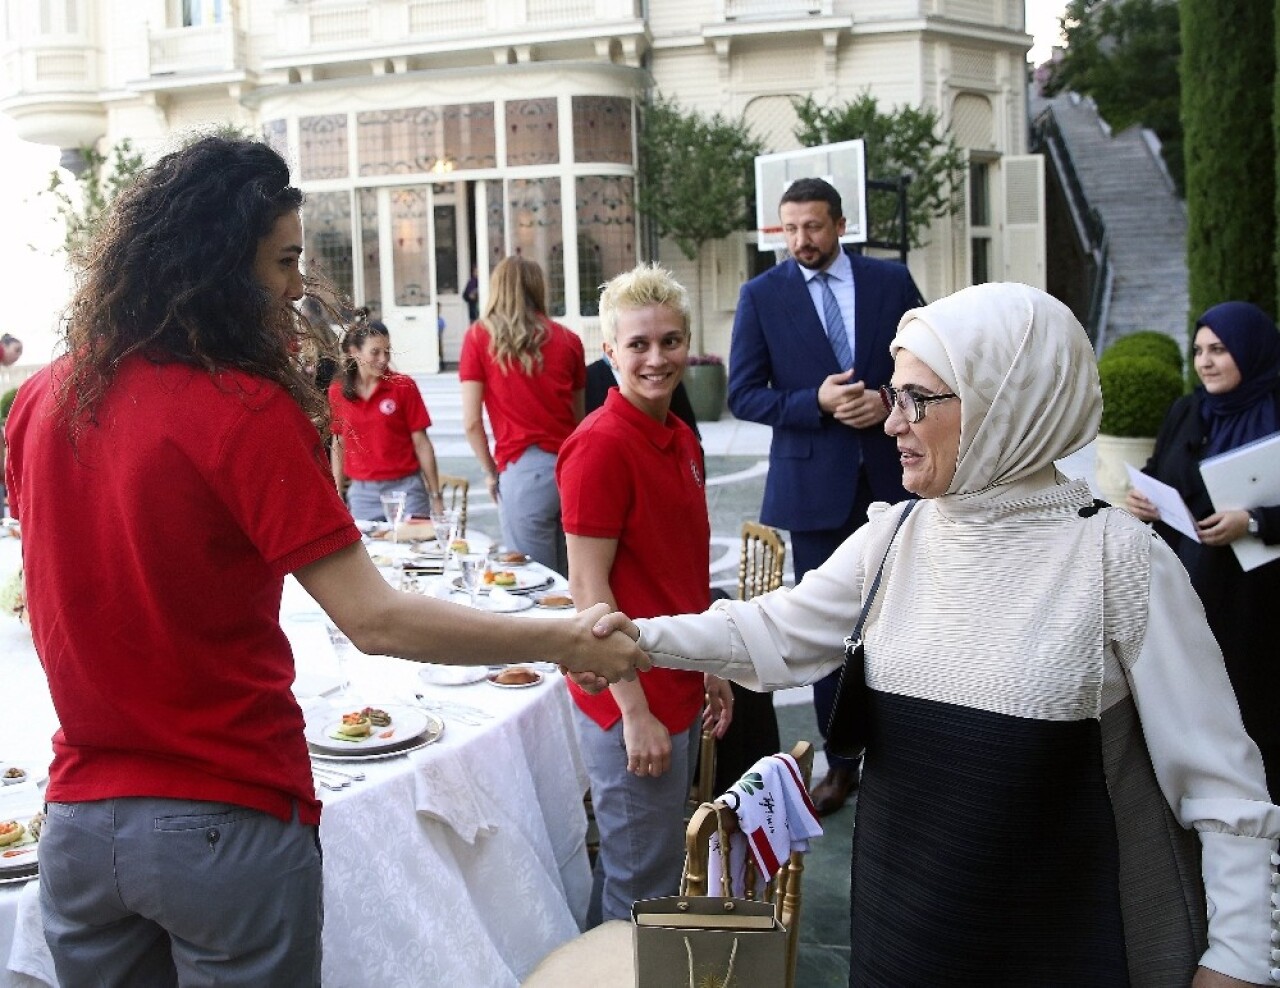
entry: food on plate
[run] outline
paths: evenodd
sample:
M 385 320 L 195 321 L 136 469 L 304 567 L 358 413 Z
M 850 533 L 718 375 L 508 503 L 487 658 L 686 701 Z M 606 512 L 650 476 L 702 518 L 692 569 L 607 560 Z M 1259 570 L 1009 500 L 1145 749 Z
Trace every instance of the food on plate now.
M 573 606 L 573 601 L 571 597 L 565 594 L 555 593 L 549 593 L 543 595 L 537 599 L 537 603 L 542 606 L 551 608 L 562 607 L 569 607 Z
M 0 846 L 6 846 L 15 843 L 23 838 L 26 833 L 26 829 L 24 825 L 14 820 L 0 822 Z
M 372 723 L 370 718 L 364 710 L 342 715 L 341 721 L 335 731 L 341 736 L 351 738 L 361 738 L 369 736 L 372 730 Z
M 517 577 L 512 571 L 500 571 L 493 574 L 492 584 L 496 586 L 515 586 L 517 582 Z
M 527 562 L 529 557 L 522 552 L 510 551 L 502 553 L 498 556 L 498 561 L 508 564 L 519 564 Z
M 41 811 L 35 814 L 27 823 L 27 833 L 34 839 L 38 840 L 40 835 L 45 817 L 45 813 Z
M 23 782 L 27 779 L 27 772 L 23 769 L 15 766 L 7 769 L 3 774 L 2 780 L 5 785 L 15 784 Z
M 470 552 L 469 542 L 464 539 L 453 539 L 450 543 L 450 550 L 455 553 L 466 554 Z
M 493 682 L 503 685 L 527 685 L 538 681 L 542 677 L 535 671 L 521 665 L 503 670 L 492 677 Z
M 390 714 L 384 710 L 378 708 L 366 707 L 361 713 L 365 715 L 373 727 L 384 728 L 390 726 L 392 722 L 392 718 Z

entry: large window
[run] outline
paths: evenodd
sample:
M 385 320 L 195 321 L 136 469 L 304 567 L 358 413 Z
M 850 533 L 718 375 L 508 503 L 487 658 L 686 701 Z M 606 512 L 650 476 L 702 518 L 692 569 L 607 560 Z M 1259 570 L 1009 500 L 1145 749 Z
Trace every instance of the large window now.
M 315 269 L 331 280 L 340 291 L 349 297 L 353 295 L 353 272 L 351 230 L 351 196 L 348 191 L 309 194 L 304 201 L 304 255 L 308 269 Z
M 75 34 L 81 31 L 80 0 L 39 0 L 39 25 L 41 34 Z M 16 8 L 20 0 L 12 0 L 11 6 Z
M 632 179 L 628 177 L 583 176 L 576 179 L 576 189 L 579 289 L 580 311 L 585 316 L 599 315 L 599 286 L 615 276 L 635 266 L 635 222 Z
M 180 0 L 181 6 L 181 25 L 185 27 L 208 26 L 224 23 L 226 9 L 231 0 Z
M 343 178 L 349 174 L 346 113 L 303 117 L 299 121 L 300 163 L 300 174 L 303 179 L 311 180 L 318 179 Z
M 462 169 L 492 168 L 497 164 L 494 126 L 494 108 L 492 103 L 469 103 L 357 113 L 357 149 L 359 175 L 364 176 L 428 173 L 443 174 Z
M 542 268 L 547 278 L 549 315 L 565 315 L 564 260 L 560 179 L 553 177 L 537 179 L 512 179 L 508 183 L 511 240 L 510 250 L 537 262 Z
M 429 304 L 431 279 L 430 258 L 428 250 L 428 195 L 426 189 L 419 187 L 390 189 L 391 211 L 393 293 L 396 306 L 422 306 Z
M 622 97 L 574 96 L 572 102 L 574 145 L 574 157 L 576 161 L 627 164 L 633 163 L 633 128 L 631 99 Z
M 558 100 L 554 97 L 536 99 L 507 101 L 505 105 L 506 147 L 507 165 L 512 166 L 554 164 L 559 162 Z
M 375 318 L 381 318 L 382 309 L 381 292 L 381 249 L 379 239 L 378 208 L 378 198 L 376 190 L 362 188 L 358 193 L 364 295 L 361 303 L 368 307 Z
M 991 168 L 989 162 L 984 160 L 970 160 L 968 180 L 971 272 L 971 285 L 988 283 L 991 279 L 991 253 L 993 233 L 991 210 L 990 177 Z

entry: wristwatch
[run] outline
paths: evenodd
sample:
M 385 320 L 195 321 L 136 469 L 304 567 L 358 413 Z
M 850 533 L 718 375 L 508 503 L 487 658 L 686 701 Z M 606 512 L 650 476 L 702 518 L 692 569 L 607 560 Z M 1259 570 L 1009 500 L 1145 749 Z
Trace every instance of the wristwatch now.
M 1251 536 L 1256 537 L 1260 535 L 1260 513 L 1256 511 L 1249 511 L 1249 520 L 1247 526 L 1247 533 Z

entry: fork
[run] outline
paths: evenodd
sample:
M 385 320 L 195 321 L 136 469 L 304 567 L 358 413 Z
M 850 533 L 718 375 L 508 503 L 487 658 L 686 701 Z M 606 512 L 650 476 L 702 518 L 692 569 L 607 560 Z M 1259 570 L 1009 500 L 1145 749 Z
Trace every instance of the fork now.
M 446 703 L 433 700 L 426 697 L 422 694 L 415 694 L 419 707 L 431 713 L 436 713 L 470 726 L 478 726 L 483 722 L 472 714 Z
M 332 767 L 326 764 L 322 765 L 312 761 L 313 771 L 320 771 L 335 776 L 337 776 L 349 782 L 363 781 L 367 778 L 364 773 L 359 771 L 352 773 L 346 772 Z
M 459 715 L 484 720 L 492 719 L 494 715 L 480 708 L 454 701 L 439 699 L 420 694 L 414 694 L 421 703 L 432 705 L 444 712 L 452 712 L 455 716 Z

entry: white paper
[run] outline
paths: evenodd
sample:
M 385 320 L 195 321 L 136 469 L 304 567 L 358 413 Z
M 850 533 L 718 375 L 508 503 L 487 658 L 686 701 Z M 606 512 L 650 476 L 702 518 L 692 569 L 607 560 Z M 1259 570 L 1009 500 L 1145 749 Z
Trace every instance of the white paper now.
M 1130 464 L 1126 464 L 1130 484 L 1150 501 L 1158 512 L 1161 521 L 1197 542 L 1201 541 L 1194 517 L 1177 491 L 1168 485 L 1138 470 Z
M 1245 510 L 1280 503 L 1280 435 L 1272 435 L 1203 460 L 1200 465 L 1200 471 L 1216 511 Z M 1243 571 L 1249 571 L 1280 557 L 1280 545 L 1267 546 L 1258 538 L 1246 535 L 1232 542 L 1231 546 Z

